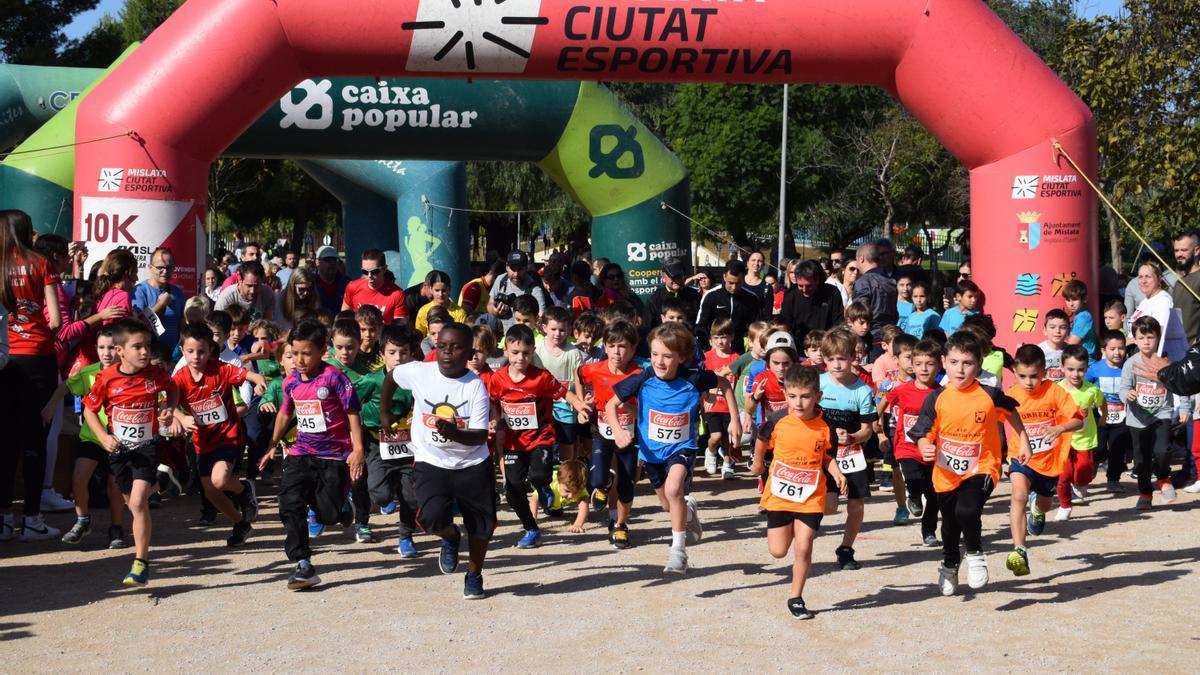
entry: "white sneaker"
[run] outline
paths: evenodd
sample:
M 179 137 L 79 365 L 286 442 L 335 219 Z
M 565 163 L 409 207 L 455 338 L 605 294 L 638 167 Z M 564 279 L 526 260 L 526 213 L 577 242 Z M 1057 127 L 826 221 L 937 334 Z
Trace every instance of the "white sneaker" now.
M 1200 479 L 1198 481 L 1187 487 L 1183 489 L 1183 492 L 1191 494 L 1195 494 L 1200 493 Z
M 706 450 L 705 455 L 705 463 L 704 461 L 705 472 L 710 476 L 715 476 L 719 474 L 718 465 L 718 458 L 716 453 L 710 450 Z
M 25 542 L 34 541 L 41 541 L 60 538 L 62 534 L 60 530 L 46 524 L 42 515 L 40 514 L 33 517 L 24 516 L 20 536 L 20 540 Z
M 698 514 L 698 506 L 694 497 L 690 495 L 686 495 L 685 501 L 687 512 L 687 521 L 686 526 L 687 538 L 686 540 L 688 545 L 694 545 L 700 542 L 703 536 L 703 527 Z
M 40 500 L 40 510 L 44 513 L 53 513 L 70 511 L 74 509 L 74 502 L 65 498 L 53 488 L 47 489 L 43 488 Z
M 967 553 L 966 560 L 968 571 L 968 584 L 970 588 L 978 590 L 984 587 L 987 583 L 989 579 L 987 561 L 986 556 L 982 553 Z
M 941 594 L 947 597 L 952 596 L 957 592 L 959 581 L 959 568 L 948 568 L 943 565 L 939 567 L 939 575 L 938 584 Z
M 0 520 L 0 541 L 9 541 L 17 537 L 14 525 L 14 516 L 10 513 L 5 513 L 2 520 Z
M 1072 509 L 1069 507 L 1060 507 L 1057 512 L 1055 518 L 1055 522 L 1061 522 L 1068 521 L 1070 517 Z
M 1087 496 L 1085 488 L 1083 487 L 1072 485 L 1071 487 L 1073 503 L 1077 503 L 1081 505 L 1086 504 L 1087 500 Z
M 688 557 L 685 549 L 671 547 L 669 550 L 669 555 L 668 560 L 664 569 L 664 573 L 681 575 L 687 572 L 688 568 Z

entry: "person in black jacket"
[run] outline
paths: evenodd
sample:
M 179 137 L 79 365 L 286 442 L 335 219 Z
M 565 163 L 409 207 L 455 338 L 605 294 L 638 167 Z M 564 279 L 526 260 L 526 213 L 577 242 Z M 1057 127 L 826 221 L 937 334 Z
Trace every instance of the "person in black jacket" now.
M 661 318 L 664 301 L 670 298 L 677 298 L 685 306 L 687 316 L 692 317 L 696 316 L 699 310 L 701 296 L 699 291 L 684 285 L 690 271 L 688 263 L 683 258 L 672 258 L 664 261 L 661 274 L 661 285 L 650 297 L 646 305 L 643 325 L 653 329 L 662 323 Z
M 729 318 L 733 324 L 734 330 L 733 350 L 742 354 L 749 325 L 760 317 L 762 312 L 758 297 L 741 286 L 747 270 L 745 263 L 739 260 L 730 260 L 726 265 L 721 286 L 710 290 L 701 299 L 696 329 L 698 337 L 706 344 L 712 323 L 718 318 Z
M 796 344 L 803 344 L 808 333 L 813 330 L 828 331 L 843 322 L 843 308 L 840 293 L 835 287 L 825 283 L 826 275 L 818 262 L 813 260 L 803 261 L 796 267 L 792 281 L 792 285 L 784 295 L 780 316 L 789 325 L 789 331 L 794 337 Z

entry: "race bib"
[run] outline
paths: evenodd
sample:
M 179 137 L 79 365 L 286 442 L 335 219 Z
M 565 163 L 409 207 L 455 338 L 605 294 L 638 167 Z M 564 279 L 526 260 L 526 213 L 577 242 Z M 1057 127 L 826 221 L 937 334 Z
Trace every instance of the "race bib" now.
M 1113 402 L 1106 402 L 1106 413 L 1105 420 L 1107 424 L 1120 424 L 1124 422 L 1126 415 L 1126 407 L 1123 403 Z
M 1163 406 L 1166 401 L 1166 389 L 1151 382 L 1138 382 L 1136 385 L 1136 401 L 1139 406 L 1148 411 L 1154 411 Z
M 327 431 L 326 422 L 320 400 L 295 400 L 298 433 L 323 433 Z
M 601 437 L 608 440 L 615 440 L 615 427 L 608 423 L 606 412 L 600 411 L 597 418 L 597 428 Z M 617 425 L 632 433 L 633 419 L 631 414 L 619 414 Z
M 843 474 L 848 473 L 855 473 L 863 471 L 868 467 L 862 445 L 849 445 L 849 446 L 838 447 L 836 459 L 839 469 Z
M 909 437 L 909 432 L 915 425 L 919 419 L 919 415 L 910 415 L 905 412 L 902 416 L 902 431 L 904 439 L 911 441 Z
M 394 432 L 382 433 L 380 440 L 380 455 L 383 460 L 400 460 L 413 458 L 413 454 L 410 446 L 411 440 L 411 430 L 403 429 Z
M 822 478 L 822 472 L 818 470 L 795 468 L 778 461 L 772 462 L 770 490 L 772 495 L 791 502 L 800 503 L 806 502 L 816 491 Z
M 1024 426 L 1028 436 L 1031 453 L 1035 455 L 1043 453 L 1050 450 L 1054 444 L 1047 441 L 1045 437 L 1051 426 L 1051 421 L 1045 421 L 1036 423 L 1029 423 Z
M 436 424 L 440 419 L 445 419 L 452 420 L 459 430 L 466 428 L 466 420 L 458 417 L 450 418 L 443 418 L 433 414 L 426 413 L 422 413 L 421 419 L 423 424 L 431 433 L 431 442 L 440 445 L 444 445 L 454 443 L 438 431 Z
M 687 441 L 691 439 L 690 413 L 686 412 L 675 414 L 664 413 L 651 409 L 649 413 L 649 439 L 661 443 L 678 443 Z
M 538 425 L 535 402 L 528 402 L 514 403 L 501 401 L 502 416 L 509 429 L 516 431 L 527 431 L 536 429 Z
M 981 442 L 968 442 L 939 439 L 937 446 L 937 466 L 961 476 L 976 473 L 982 448 Z
M 143 310 L 142 314 L 154 331 L 155 331 L 156 336 L 160 337 L 167 331 L 163 323 L 156 313 L 149 308 Z
M 1047 368 L 1046 375 L 1047 379 L 1053 382 L 1061 382 L 1065 377 L 1065 372 L 1060 368 Z
M 152 439 L 155 413 L 154 409 L 136 409 L 113 407 L 110 419 L 112 425 L 113 433 L 122 444 L 128 446 L 136 445 Z
M 205 399 L 190 404 L 196 424 L 202 426 L 211 426 L 223 423 L 229 419 L 227 410 L 221 397 L 214 395 Z

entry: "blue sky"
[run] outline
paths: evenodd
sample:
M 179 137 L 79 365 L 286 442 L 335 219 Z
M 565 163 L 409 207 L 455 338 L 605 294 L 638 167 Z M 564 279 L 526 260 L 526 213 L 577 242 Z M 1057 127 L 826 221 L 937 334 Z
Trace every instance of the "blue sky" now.
M 65 32 L 69 38 L 78 38 L 90 31 L 105 14 L 117 14 L 123 5 L 124 0 L 101 0 L 96 9 L 85 12 L 77 16 L 75 21 L 67 27 Z M 1103 14 L 1115 15 L 1123 5 L 1123 0 L 1076 0 L 1077 9 L 1084 17 L 1091 17 Z

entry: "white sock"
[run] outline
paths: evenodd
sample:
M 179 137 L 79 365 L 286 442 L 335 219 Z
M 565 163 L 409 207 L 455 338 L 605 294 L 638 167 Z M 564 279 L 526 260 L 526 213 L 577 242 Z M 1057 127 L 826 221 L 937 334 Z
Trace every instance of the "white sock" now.
M 672 541 L 671 548 L 686 549 L 686 531 L 672 531 Z

